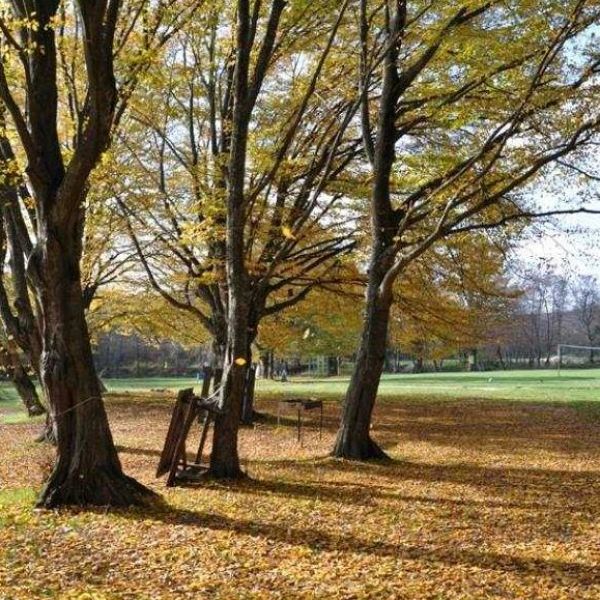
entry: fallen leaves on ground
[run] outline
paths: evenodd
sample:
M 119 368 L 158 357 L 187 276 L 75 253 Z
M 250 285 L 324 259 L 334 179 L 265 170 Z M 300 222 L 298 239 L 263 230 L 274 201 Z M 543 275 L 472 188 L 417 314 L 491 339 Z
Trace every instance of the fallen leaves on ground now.
M 321 440 L 315 427 L 306 428 L 302 447 L 297 444 L 293 420 L 278 427 L 274 418 L 242 431 L 241 454 L 250 479 L 236 484 L 207 483 L 194 487 L 167 490 L 153 475 L 169 420 L 170 402 L 156 396 L 115 396 L 107 402 L 114 435 L 126 471 L 163 494 L 167 506 L 144 511 L 33 511 L 34 492 L 48 466 L 51 450 L 32 441 L 37 426 L 13 425 L 1 427 L 0 494 L 0 599 L 58 598 L 87 600 L 203 598 L 600 598 L 600 478 L 599 421 L 595 416 L 561 405 L 463 401 L 400 400 L 379 405 L 374 433 L 394 458 L 392 463 L 356 464 L 326 458 L 333 439 L 339 407 L 334 402 L 326 406 L 326 429 Z M 259 407 L 266 413 L 276 414 L 275 403 L 264 400 Z

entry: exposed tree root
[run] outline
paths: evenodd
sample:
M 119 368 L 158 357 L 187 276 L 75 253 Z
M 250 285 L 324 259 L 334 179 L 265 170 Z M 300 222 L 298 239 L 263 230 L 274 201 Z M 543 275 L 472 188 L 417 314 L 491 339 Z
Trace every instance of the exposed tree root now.
M 211 465 L 207 472 L 207 477 L 217 480 L 242 480 L 248 478 L 247 474 L 242 471 L 241 468 L 230 465 Z
M 35 442 L 40 443 L 47 443 L 56 446 L 57 442 L 54 430 L 51 424 L 47 421 L 43 429 L 39 435 L 35 438 Z
M 391 460 L 388 454 L 385 453 L 381 447 L 368 436 L 362 439 L 356 439 L 348 435 L 340 435 L 337 440 L 332 454 L 333 457 L 356 461 L 381 460 Z
M 37 504 L 38 507 L 51 509 L 61 506 L 104 506 L 117 507 L 148 506 L 153 504 L 160 498 L 155 492 L 122 473 L 107 469 L 97 468 L 84 478 L 77 473 L 71 474 L 60 480 L 57 470 L 52 474 L 43 491 Z

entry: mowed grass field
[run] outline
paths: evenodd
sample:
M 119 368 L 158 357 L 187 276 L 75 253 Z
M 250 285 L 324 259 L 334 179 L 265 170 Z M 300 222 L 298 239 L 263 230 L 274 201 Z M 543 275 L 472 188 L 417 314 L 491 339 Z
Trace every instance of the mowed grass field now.
M 379 390 L 379 395 L 383 400 L 411 396 L 438 398 L 468 398 L 562 402 L 591 401 L 600 401 L 600 369 L 578 370 L 563 370 L 560 375 L 554 370 L 529 370 L 468 373 L 441 373 L 384 375 Z M 293 377 L 286 383 L 270 380 L 257 380 L 257 391 L 259 396 L 309 397 L 313 396 L 325 399 L 342 399 L 349 382 L 347 377 L 314 378 L 302 377 Z M 131 392 L 155 390 L 175 390 L 187 387 L 198 387 L 199 383 L 195 379 L 154 378 L 150 379 L 117 379 L 104 381 L 111 392 Z
M 577 371 L 557 376 L 549 371 L 478 374 L 402 375 L 384 378 L 371 433 L 393 460 L 364 464 L 330 459 L 346 380 L 260 382 L 256 406 L 267 418 L 240 430 L 240 457 L 248 478 L 238 483 L 206 481 L 189 487 L 166 488 L 164 478 L 155 479 L 156 467 L 169 422 L 175 389 L 197 384 L 194 380 L 169 379 L 108 381 L 107 412 L 124 470 L 160 494 L 164 503 L 150 509 L 34 511 L 35 497 L 53 462 L 53 448 L 33 441 L 41 425 L 25 420 L 15 399 L 4 392 L 0 407 L 6 420 L 0 426 L 0 600 L 56 598 L 63 600 L 271 599 L 516 599 L 597 600 L 600 596 L 600 412 L 580 408 L 600 406 L 600 371 Z M 277 399 L 283 395 L 326 398 L 324 431 L 319 435 L 314 416 L 308 418 L 302 445 L 297 442 L 293 418 L 276 424 Z M 191 457 L 199 438 L 199 426 L 195 424 L 188 449 Z
M 528 370 L 467 373 L 440 373 L 384 375 L 379 390 L 380 400 L 387 401 L 405 398 L 438 399 L 479 399 L 548 402 L 567 402 L 588 407 L 591 403 L 600 402 L 600 369 L 570 369 L 559 373 L 555 370 Z M 347 377 L 312 378 L 304 377 L 293 377 L 287 382 L 268 380 L 257 380 L 257 396 L 267 398 L 290 397 L 315 397 L 327 400 L 342 400 L 349 381 Z M 114 394 L 155 392 L 159 393 L 172 392 L 189 387 L 199 388 L 201 384 L 194 378 L 150 378 L 106 379 L 105 384 L 109 392 Z M 1 383 L 0 388 L 0 422 L 10 423 L 21 422 L 25 416 L 15 391 L 9 383 Z
M 564 370 L 559 374 L 554 370 L 529 370 L 470 373 L 441 373 L 384 375 L 379 390 L 379 397 L 387 400 L 406 397 L 439 398 L 462 398 L 565 402 L 591 402 L 600 401 L 600 369 L 584 370 Z M 314 378 L 302 377 L 293 377 L 287 382 L 268 380 L 257 380 L 257 394 L 269 397 L 309 397 L 313 396 L 325 399 L 342 399 L 349 382 L 347 377 Z M 121 393 L 154 390 L 175 390 L 187 387 L 198 387 L 199 383 L 194 379 L 154 378 L 150 379 L 119 379 L 104 381 L 109 391 Z

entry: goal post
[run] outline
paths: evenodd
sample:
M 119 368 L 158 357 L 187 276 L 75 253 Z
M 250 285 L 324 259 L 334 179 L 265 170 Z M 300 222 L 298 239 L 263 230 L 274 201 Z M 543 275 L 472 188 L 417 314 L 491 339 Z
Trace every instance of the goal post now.
M 593 360 L 587 360 L 587 358 L 591 358 L 596 353 L 600 359 L 600 346 L 573 345 L 569 344 L 558 344 L 557 349 L 557 364 L 558 374 L 560 377 L 561 370 L 565 364 L 584 364 L 588 362 L 591 364 Z M 573 353 L 569 353 L 569 349 L 579 353 L 579 358 L 574 357 Z M 585 360 L 581 360 L 581 352 L 586 352 L 587 356 Z M 571 362 L 567 361 L 567 357 L 571 356 Z

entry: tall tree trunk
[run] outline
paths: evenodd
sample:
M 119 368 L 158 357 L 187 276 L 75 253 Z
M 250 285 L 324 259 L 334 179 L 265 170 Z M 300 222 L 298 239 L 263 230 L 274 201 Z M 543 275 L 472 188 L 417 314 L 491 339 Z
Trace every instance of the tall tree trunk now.
M 79 269 L 79 250 L 73 247 L 73 235 L 59 237 L 56 230 L 50 230 L 43 241 L 43 245 L 36 256 L 42 281 L 40 292 L 44 326 L 43 333 L 42 380 L 55 425 L 57 448 L 57 460 L 53 471 L 42 492 L 39 505 L 47 508 L 63 505 L 99 505 L 126 506 L 143 503 L 154 494 L 135 480 L 124 475 L 112 438 L 92 358 L 92 352 L 84 312 Z
M 231 133 L 225 148 L 229 148 L 229 158 L 226 171 L 227 186 L 226 207 L 226 243 L 228 332 L 226 365 L 222 383 L 221 402 L 222 413 L 216 418 L 210 469 L 212 475 L 219 478 L 236 478 L 244 476 L 240 467 L 237 445 L 251 338 L 249 332 L 251 304 L 251 288 L 245 263 L 246 257 L 245 232 L 248 206 L 245 191 L 246 167 L 248 135 L 252 113 L 261 89 L 274 50 L 280 19 L 287 3 L 282 0 L 273 0 L 267 21 L 256 64 L 251 69 L 251 56 L 255 41 L 256 27 L 248 0 L 237 0 L 237 19 L 235 35 L 235 64 L 233 72 L 230 107 Z
M 397 101 L 401 92 L 401 83 L 398 72 L 398 56 L 399 40 L 406 22 L 406 3 L 398 3 L 395 14 L 386 13 L 388 34 L 390 40 L 383 65 L 383 80 L 379 107 L 376 140 L 374 146 L 369 118 L 368 97 L 363 98 L 363 136 L 366 143 L 366 152 L 373 169 L 373 184 L 371 196 L 371 226 L 372 244 L 364 325 L 355 367 L 345 400 L 341 423 L 332 455 L 342 458 L 361 460 L 386 457 L 384 453 L 371 438 L 369 434 L 373 409 L 384 364 L 391 304 L 393 296 L 391 285 L 394 281 L 389 276 L 396 257 L 396 238 L 404 213 L 394 208 L 391 198 L 391 175 L 395 157 Z M 361 37 L 366 36 L 367 26 L 366 2 L 361 2 Z
M 389 297 L 381 297 L 379 291 L 384 272 L 379 267 L 379 254 L 375 253 L 372 262 L 368 286 L 364 325 L 359 349 L 352 377 L 345 399 L 340 426 L 332 455 L 336 457 L 357 460 L 365 460 L 375 458 L 384 458 L 387 456 L 370 437 L 371 420 L 385 359 L 386 344 L 390 315 L 391 301 Z
M 244 263 L 244 235 L 243 181 L 245 154 L 245 140 L 236 139 L 244 132 L 237 131 L 235 136 L 237 143 L 233 145 L 232 158 L 232 189 L 230 194 L 227 218 L 227 268 L 228 298 L 227 341 L 222 373 L 220 402 L 222 411 L 215 419 L 213 442 L 210 460 L 209 475 L 219 479 L 236 479 L 244 477 L 240 465 L 238 449 L 238 435 L 242 412 L 242 408 L 248 362 L 249 335 L 248 330 L 249 321 L 248 278 Z
M 61 505 L 127 505 L 143 503 L 155 494 L 123 474 L 110 431 L 92 358 L 91 346 L 85 317 L 80 268 L 86 196 L 91 173 L 110 144 L 119 100 L 114 71 L 114 45 L 120 2 L 78 1 L 73 3 L 81 29 L 81 55 L 85 62 L 86 106 L 77 123 L 78 134 L 69 152 L 65 153 L 59 126 L 63 107 L 60 101 L 56 33 L 53 22 L 59 10 L 59 2 L 37 2 L 34 12 L 18 2 L 10 3 L 13 16 L 21 20 L 26 13 L 28 18 L 17 34 L 20 42 L 32 50 L 26 56 L 22 93 L 17 100 L 6 85 L 0 86 L 0 96 L 11 115 L 26 163 L 27 198 L 14 207 L 16 216 L 29 206 L 37 238 L 35 247 L 26 235 L 27 227 L 20 227 L 20 235 L 26 242 L 21 249 L 27 256 L 27 283 L 35 290 L 36 304 L 39 308 L 41 348 L 40 374 L 57 438 L 57 461 L 38 503 L 46 508 Z M 127 105 L 124 99 L 120 111 Z
M 9 371 L 12 381 L 30 416 L 40 415 L 46 412 L 39 398 L 34 385 L 24 367 L 19 354 L 22 353 L 38 375 L 41 350 L 41 341 L 29 295 L 29 290 L 27 284 L 23 251 L 19 243 L 11 206 L 19 201 L 14 188 L 4 185 L 1 189 L 4 204 L 0 213 L 2 221 L 0 225 L 0 268 L 3 272 L 7 250 L 10 254 L 10 275 L 12 286 L 12 305 L 9 299 L 3 273 L 0 279 L 0 319 L 8 342 L 1 352 L 4 365 Z M 0 138 L 0 146 L 5 152 L 7 141 Z
M 227 146 L 230 150 L 228 164 L 228 190 L 226 204 L 226 265 L 228 325 L 226 360 L 222 383 L 220 401 L 222 413 L 216 417 L 210 463 L 209 474 L 217 478 L 235 479 L 244 476 L 240 467 L 238 449 L 238 434 L 241 417 L 247 365 L 249 310 L 249 294 L 248 275 L 245 265 L 245 184 L 246 162 L 249 122 L 253 104 L 249 92 L 250 54 L 253 42 L 250 21 L 249 0 L 237 0 L 236 51 L 232 90 L 231 135 Z
M 244 263 L 244 240 L 243 236 L 244 210 L 242 203 L 236 194 L 243 195 L 243 170 L 242 175 L 238 174 L 237 183 L 240 187 L 234 187 L 234 201 L 230 204 L 227 221 L 227 236 L 228 246 L 227 259 L 228 301 L 228 323 L 227 348 L 221 387 L 221 414 L 217 415 L 214 428 L 213 445 L 210 460 L 209 475 L 219 479 L 236 479 L 244 477 L 240 464 L 238 450 L 238 435 L 241 418 L 248 363 L 249 333 L 249 308 L 247 275 Z
M 221 389 L 221 403 L 222 413 L 217 415 L 214 428 L 213 447 L 211 452 L 209 474 L 217 479 L 236 479 L 244 477 L 240 465 L 238 449 L 238 435 L 242 412 L 242 405 L 246 380 L 247 360 L 247 329 L 248 317 L 247 306 L 244 300 L 245 295 L 239 283 L 234 291 L 230 292 L 229 305 L 230 319 L 226 360 Z

